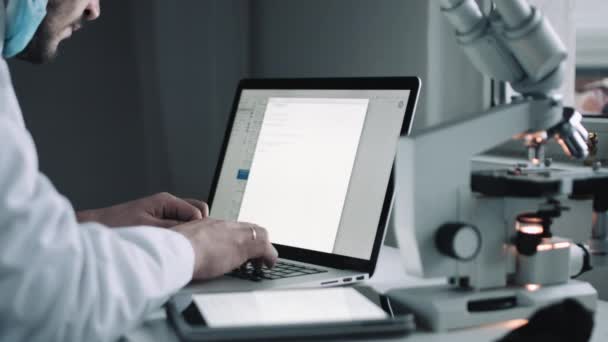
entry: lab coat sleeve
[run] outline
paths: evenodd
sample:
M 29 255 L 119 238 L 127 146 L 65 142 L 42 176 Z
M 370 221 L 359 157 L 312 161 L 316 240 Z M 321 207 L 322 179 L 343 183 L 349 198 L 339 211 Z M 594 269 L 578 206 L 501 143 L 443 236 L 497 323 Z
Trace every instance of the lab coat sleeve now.
M 110 229 L 98 224 L 78 224 L 71 204 L 56 191 L 46 177 L 39 172 L 35 148 L 29 133 L 21 125 L 0 115 L 0 341 L 113 341 L 136 326 L 150 312 L 157 309 L 175 292 L 190 280 L 193 272 L 194 256 L 190 242 L 180 234 L 164 229 L 145 227 Z

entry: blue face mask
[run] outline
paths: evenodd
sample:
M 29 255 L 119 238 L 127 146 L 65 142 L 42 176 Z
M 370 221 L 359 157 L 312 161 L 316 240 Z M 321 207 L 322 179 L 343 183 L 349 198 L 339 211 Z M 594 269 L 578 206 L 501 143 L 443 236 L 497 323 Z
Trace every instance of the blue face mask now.
M 23 51 L 34 35 L 36 31 L 46 14 L 46 7 L 49 0 L 9 0 L 6 9 L 6 25 L 4 43 L 4 48 L 2 53 L 4 58 L 9 58 L 14 56 Z

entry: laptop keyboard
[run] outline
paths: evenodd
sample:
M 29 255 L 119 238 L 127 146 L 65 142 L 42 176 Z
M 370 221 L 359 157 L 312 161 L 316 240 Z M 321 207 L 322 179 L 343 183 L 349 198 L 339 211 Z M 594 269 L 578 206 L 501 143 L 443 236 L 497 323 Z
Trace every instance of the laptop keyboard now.
M 261 268 L 255 268 L 251 263 L 247 263 L 246 265 L 227 274 L 229 276 L 251 281 L 274 280 L 294 277 L 327 272 L 327 270 L 306 266 L 296 264 L 283 261 L 278 261 L 272 269 L 270 269 L 265 266 Z

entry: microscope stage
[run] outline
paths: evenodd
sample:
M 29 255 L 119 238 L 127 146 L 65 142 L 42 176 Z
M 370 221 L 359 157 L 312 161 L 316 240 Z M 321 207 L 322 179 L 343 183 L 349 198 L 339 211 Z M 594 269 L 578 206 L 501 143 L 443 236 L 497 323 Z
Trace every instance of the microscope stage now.
M 608 172 L 599 170 L 571 171 L 543 168 L 522 168 L 484 171 L 479 171 L 471 173 L 471 188 L 473 192 L 488 196 L 501 197 L 548 198 L 563 195 L 581 198 L 608 193 Z

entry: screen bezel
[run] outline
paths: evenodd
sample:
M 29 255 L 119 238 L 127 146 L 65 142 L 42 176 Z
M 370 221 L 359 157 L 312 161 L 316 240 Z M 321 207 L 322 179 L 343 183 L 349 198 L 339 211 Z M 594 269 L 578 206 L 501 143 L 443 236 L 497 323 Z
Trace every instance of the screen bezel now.
M 405 108 L 403 124 L 401 130 L 401 136 L 408 135 L 411 130 L 421 84 L 419 77 L 366 77 L 364 78 L 309 78 L 287 79 L 244 79 L 240 81 L 233 103 L 214 177 L 209 198 L 209 206 L 212 207 L 215 194 L 236 114 L 243 90 L 380 90 L 409 90 L 408 102 Z M 387 226 L 394 197 L 394 167 L 393 165 L 384 201 L 371 255 L 369 260 L 282 245 L 274 244 L 281 258 L 294 260 L 329 267 L 364 272 L 373 275 Z

